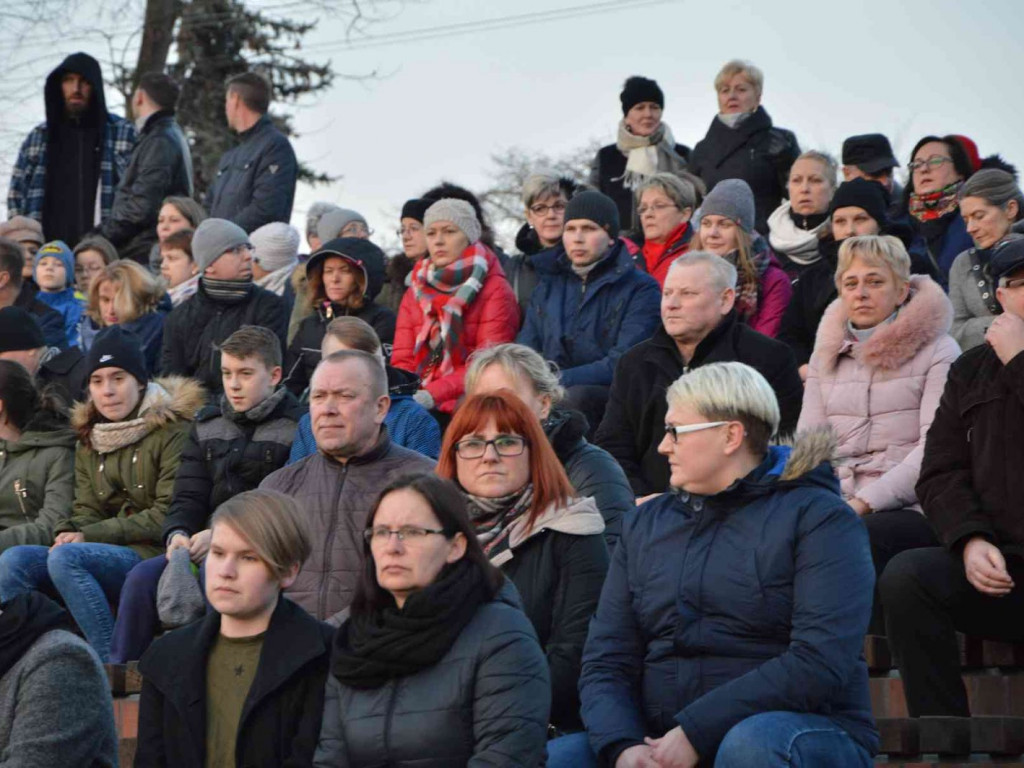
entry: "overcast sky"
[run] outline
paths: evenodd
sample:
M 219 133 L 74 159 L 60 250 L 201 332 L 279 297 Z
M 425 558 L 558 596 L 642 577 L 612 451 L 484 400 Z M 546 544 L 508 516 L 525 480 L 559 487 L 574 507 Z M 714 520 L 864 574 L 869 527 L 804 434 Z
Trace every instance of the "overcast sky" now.
M 478 190 L 487 186 L 491 154 L 516 146 L 553 155 L 567 153 L 593 139 L 611 142 L 621 113 L 617 96 L 627 75 L 640 74 L 657 79 L 666 95 L 665 119 L 678 141 L 692 147 L 704 134 L 717 108 L 712 81 L 721 64 L 733 57 L 750 59 L 766 72 L 763 103 L 776 124 L 795 131 L 802 147 L 838 152 L 844 136 L 877 131 L 888 134 L 902 163 L 917 139 L 928 133 L 963 133 L 975 139 L 983 155 L 999 152 L 1012 162 L 1024 164 L 1019 73 L 1022 57 L 1019 2 L 990 0 L 983 3 L 870 0 L 829 3 L 792 0 L 646 3 L 612 10 L 601 0 L 423 0 L 381 4 L 393 17 L 366 30 L 375 40 L 351 50 L 344 46 L 344 21 L 323 16 L 306 49 L 306 56 L 330 58 L 339 73 L 385 72 L 382 79 L 358 82 L 339 78 L 329 94 L 296 112 L 296 153 L 316 168 L 344 178 L 330 186 L 298 189 L 293 222 L 299 226 L 311 201 L 323 199 L 361 210 L 378 231 L 391 233 L 398 223 L 392 218 L 404 200 L 418 194 L 444 177 Z M 101 59 L 109 58 L 106 43 L 78 44 L 59 38 L 6 54 L 8 61 L 33 62 L 17 70 L 19 107 L 0 111 L 0 150 L 12 158 L 11 141 L 43 118 L 42 84 L 46 74 L 66 54 L 83 47 Z M 388 44 L 391 36 L 411 31 L 531 15 L 576 8 L 566 18 Z M 288 3 L 285 11 L 306 19 L 318 15 L 310 3 Z M 261 0 L 263 5 L 280 6 L 285 0 Z M 0 184 L 6 198 L 7 167 Z

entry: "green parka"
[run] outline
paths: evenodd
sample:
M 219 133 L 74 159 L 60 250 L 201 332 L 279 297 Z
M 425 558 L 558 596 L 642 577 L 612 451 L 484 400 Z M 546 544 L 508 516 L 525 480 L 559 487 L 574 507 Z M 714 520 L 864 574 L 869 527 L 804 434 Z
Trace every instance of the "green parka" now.
M 70 422 L 80 438 L 75 453 L 75 491 L 71 517 L 56 525 L 54 532 L 75 531 L 83 533 L 87 542 L 129 546 L 145 559 L 162 553 L 161 528 L 170 501 L 181 452 L 193 417 L 206 400 L 205 392 L 196 381 L 180 377 L 168 377 L 151 381 L 145 392 L 136 418 L 114 423 L 105 422 L 91 403 L 75 404 Z

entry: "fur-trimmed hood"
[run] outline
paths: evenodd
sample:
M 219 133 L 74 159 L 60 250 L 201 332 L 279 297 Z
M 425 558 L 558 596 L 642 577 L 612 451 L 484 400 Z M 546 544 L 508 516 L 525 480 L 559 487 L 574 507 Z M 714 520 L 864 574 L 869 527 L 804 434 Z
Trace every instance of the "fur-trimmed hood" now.
M 152 380 L 146 387 L 136 418 L 118 422 L 105 422 L 91 401 L 76 403 L 71 411 L 71 425 L 85 446 L 102 454 L 110 453 L 126 446 L 134 444 L 152 432 L 176 421 L 191 421 L 207 400 L 205 389 L 195 380 L 183 377 L 171 376 Z
M 950 331 L 953 317 L 953 308 L 942 288 L 928 276 L 911 275 L 909 299 L 901 306 L 892 322 L 879 326 L 867 341 L 858 344 L 848 333 L 848 315 L 841 299 L 834 300 L 826 310 L 818 329 L 813 356 L 818 358 L 821 371 L 835 370 L 840 355 L 848 352 L 863 365 L 880 370 L 896 370 L 912 359 L 922 349 Z

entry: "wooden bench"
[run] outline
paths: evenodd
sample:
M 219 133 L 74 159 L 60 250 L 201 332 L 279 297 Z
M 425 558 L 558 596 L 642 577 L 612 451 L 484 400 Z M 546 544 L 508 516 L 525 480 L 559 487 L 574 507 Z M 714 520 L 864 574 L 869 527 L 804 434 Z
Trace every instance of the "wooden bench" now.
M 108 679 L 113 700 L 115 723 L 119 739 L 119 765 L 127 767 L 133 765 L 136 750 L 138 730 L 139 704 L 142 680 L 135 662 L 124 664 L 104 664 Z

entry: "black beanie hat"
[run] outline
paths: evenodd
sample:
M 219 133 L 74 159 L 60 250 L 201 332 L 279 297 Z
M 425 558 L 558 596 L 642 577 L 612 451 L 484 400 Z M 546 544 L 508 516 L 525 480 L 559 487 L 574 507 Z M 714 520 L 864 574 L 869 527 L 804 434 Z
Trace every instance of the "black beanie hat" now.
M 830 204 L 829 217 L 839 208 L 848 207 L 859 207 L 866 211 L 878 224 L 881 229 L 887 226 L 889 222 L 887 211 L 889 206 L 889 196 L 882 184 L 862 178 L 856 178 L 839 185 Z
M 20 307 L 11 306 L 0 309 L 0 352 L 20 351 L 37 349 L 47 346 L 43 333 L 38 323 L 32 315 Z
M 141 385 L 147 385 L 149 377 L 140 339 L 133 333 L 117 325 L 102 329 L 96 336 L 86 358 L 86 377 L 90 376 L 96 370 L 107 367 L 113 367 L 122 369 L 134 376 Z
M 586 190 L 575 195 L 567 204 L 564 217 L 565 222 L 577 219 L 586 219 L 594 222 L 607 231 L 612 238 L 617 237 L 620 229 L 620 223 L 618 209 L 614 201 L 609 197 L 600 192 L 593 190 Z
M 411 218 L 423 224 L 426 211 L 434 201 L 416 198 L 406 201 L 403 205 L 400 218 Z
M 639 103 L 646 102 L 653 102 L 664 109 L 664 95 L 656 81 L 639 76 L 632 76 L 626 80 L 620 96 L 623 114 L 626 115 L 632 107 Z

